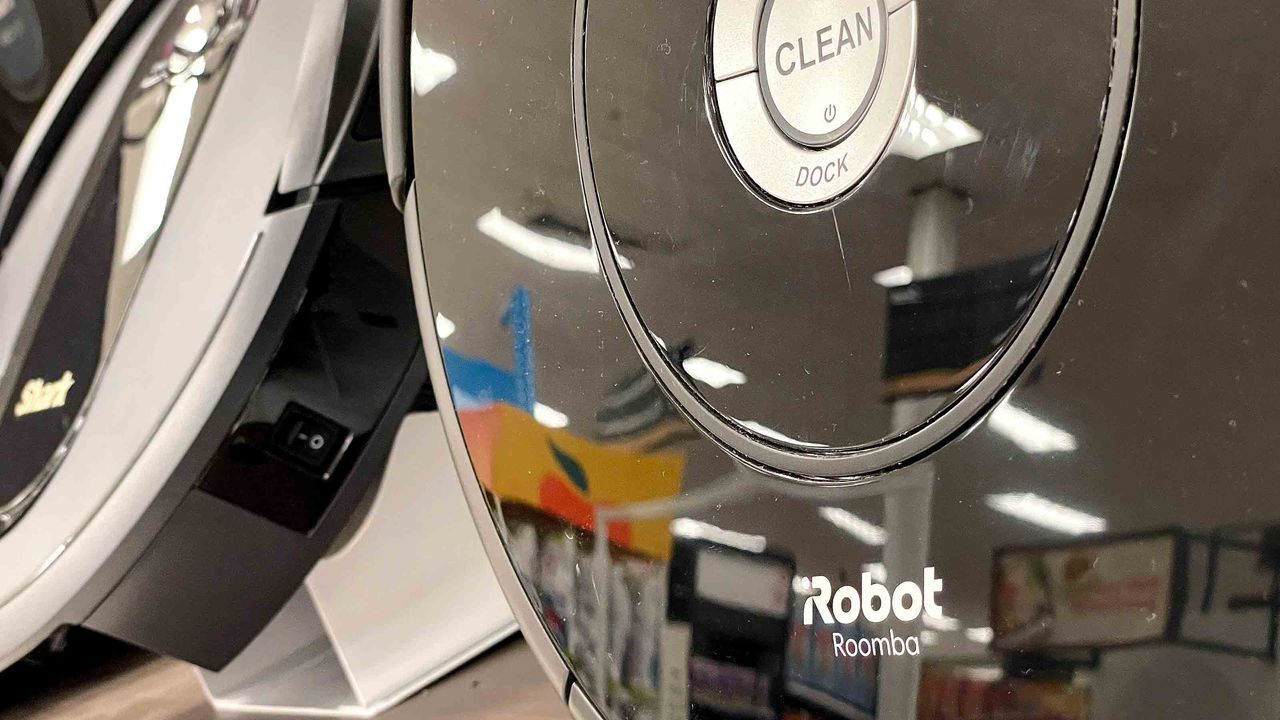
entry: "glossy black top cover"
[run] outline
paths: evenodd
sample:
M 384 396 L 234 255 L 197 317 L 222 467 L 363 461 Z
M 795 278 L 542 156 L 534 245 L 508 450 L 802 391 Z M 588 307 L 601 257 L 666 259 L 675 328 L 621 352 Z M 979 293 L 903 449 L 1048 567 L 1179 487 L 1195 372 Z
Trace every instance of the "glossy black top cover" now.
M 1115 11 L 1107 2 L 1076 3 L 1057 9 L 1022 3 L 996 9 L 965 3 L 924 3 L 920 8 L 916 81 L 888 155 L 851 196 L 832 210 L 809 215 L 779 211 L 760 202 L 725 160 L 700 85 L 703 57 L 711 54 L 703 3 L 595 1 L 588 7 L 585 67 L 587 138 L 603 218 L 622 268 L 623 287 L 651 341 L 686 353 L 673 364 L 681 382 L 738 427 L 765 440 L 801 448 L 854 448 L 906 432 L 916 424 L 893 416 L 891 399 L 927 395 L 929 407 L 940 407 L 959 394 L 1015 331 L 1076 217 L 1098 150 L 1111 75 Z M 1044 73 L 1050 62 L 1069 64 L 1070 72 Z
M 1273 331 L 1280 291 L 1266 276 L 1275 263 L 1280 144 L 1268 122 L 1280 109 L 1274 72 L 1279 26 L 1262 6 L 1216 5 L 1212 21 L 1187 0 L 1114 3 L 920 2 L 915 90 L 925 106 L 962 121 L 982 137 L 928 158 L 894 153 L 835 211 L 789 215 L 759 201 L 720 149 L 706 90 L 709 4 L 596 0 L 470 4 L 415 0 L 410 47 L 416 199 L 429 306 L 465 463 L 461 469 L 487 514 L 533 615 L 524 628 L 553 671 L 605 718 L 1271 718 L 1276 716 L 1280 490 L 1273 480 L 1278 334 Z M 642 343 L 650 342 L 706 405 L 762 440 L 816 454 L 878 440 L 923 421 L 978 378 L 988 355 L 1025 316 L 1078 221 L 1117 80 L 1133 99 L 1120 124 L 1121 157 L 1082 271 L 1025 365 L 987 408 L 931 454 L 876 476 L 807 482 L 728 452 L 653 372 Z M 1113 78 L 1126 11 L 1136 30 L 1135 71 Z M 617 253 L 622 286 L 605 277 L 596 251 Z M 619 309 L 633 302 L 648 334 L 635 335 Z M 592 195 L 605 225 L 593 232 Z M 583 188 L 583 157 L 596 179 Z

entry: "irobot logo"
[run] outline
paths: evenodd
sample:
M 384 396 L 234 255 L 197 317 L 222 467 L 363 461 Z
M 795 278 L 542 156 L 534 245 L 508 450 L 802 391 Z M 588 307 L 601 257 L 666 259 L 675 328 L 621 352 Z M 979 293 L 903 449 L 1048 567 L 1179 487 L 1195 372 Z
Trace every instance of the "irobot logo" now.
M 808 581 L 815 594 L 806 599 L 803 610 L 803 624 L 813 625 L 815 609 L 823 623 L 851 625 L 861 617 L 871 624 L 885 622 L 891 614 L 900 622 L 909 623 L 919 619 L 922 613 L 942 621 L 944 615 L 937 598 L 943 587 L 943 581 L 937 577 L 933 566 L 924 569 L 923 584 L 908 581 L 898 584 L 892 591 L 872 578 L 871 573 L 862 573 L 860 590 L 848 584 L 833 590 L 830 580 L 822 576 L 810 577 Z M 900 637 L 891 628 L 888 637 L 847 639 L 839 633 L 832 633 L 836 657 L 852 657 L 874 655 L 920 655 L 920 645 L 918 636 Z

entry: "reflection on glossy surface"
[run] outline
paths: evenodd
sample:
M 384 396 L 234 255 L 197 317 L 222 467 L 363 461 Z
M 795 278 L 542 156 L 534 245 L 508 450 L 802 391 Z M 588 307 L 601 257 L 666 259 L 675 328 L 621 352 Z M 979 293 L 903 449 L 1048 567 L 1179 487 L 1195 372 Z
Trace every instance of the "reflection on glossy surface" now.
M 535 231 L 505 216 L 499 208 L 493 208 L 476 220 L 476 227 L 483 233 L 511 250 L 553 269 L 592 273 L 599 273 L 599 266 L 595 253 L 588 247 L 555 237 L 548 233 Z M 623 258 L 623 267 L 630 264 Z
M 413 92 L 417 95 L 424 95 L 453 76 L 457 71 L 456 62 L 449 56 L 421 45 L 416 33 L 411 33 L 409 46 L 410 80 Z
M 182 19 L 157 52 L 145 59 L 142 74 L 121 110 L 119 204 L 125 210 L 119 217 L 117 231 L 117 256 L 108 297 L 107 322 L 103 330 L 105 355 L 118 329 L 151 250 L 151 244 L 160 229 L 203 124 L 204 117 L 218 89 L 222 70 L 243 30 L 254 0 L 199 0 L 180 7 L 174 15 Z
M 739 386 L 708 387 L 674 366 L 675 378 L 721 419 L 709 421 L 794 448 L 855 449 L 910 432 L 934 413 L 924 413 L 908 426 L 893 422 L 894 398 L 929 393 L 935 411 L 955 400 L 1011 340 L 1041 288 L 1052 258 L 1072 227 L 1095 158 L 1109 83 L 1115 10 L 1108 2 L 1078 3 L 1069 10 L 1010 5 L 999 10 L 953 2 L 920 6 L 920 63 L 889 154 L 853 194 L 831 212 L 797 216 L 762 205 L 725 161 L 703 101 L 698 73 L 707 48 L 706 8 L 698 3 L 601 1 L 588 7 L 585 69 L 587 134 L 594 180 L 613 251 L 625 254 L 636 267 L 623 271 L 619 299 L 638 313 L 638 343 L 679 337 L 753 379 Z M 1039 77 L 1040 63 L 1004 65 L 994 57 L 1013 48 L 1070 67 L 1049 86 Z M 910 271 L 910 280 L 887 294 L 875 280 L 881 271 L 895 266 Z M 960 39 L 979 35 L 992 39 L 979 48 Z M 1052 31 L 1043 16 L 1058 12 Z
M 949 114 L 937 104 L 928 100 L 913 88 L 909 94 L 903 115 L 898 128 L 898 135 L 890 146 L 889 152 L 919 161 L 982 141 L 984 134 L 960 118 Z
M 1078 449 L 1078 442 L 1072 434 L 1009 403 L 1002 403 L 993 410 L 987 421 L 992 430 L 1006 437 L 1022 450 L 1029 453 L 1070 452 Z
M 1103 532 L 1108 528 L 1106 520 L 1052 501 L 1032 493 L 999 493 L 990 495 L 985 498 L 985 504 L 993 510 L 1047 529 L 1072 535 L 1079 535 Z
M 78 190 L 80 199 L 61 232 L 58 249 L 45 273 L 44 289 L 30 313 L 14 355 L 0 380 L 0 395 L 10 398 L 0 419 L 0 458 L 6 470 L 0 480 L 0 534 L 17 522 L 45 486 L 73 438 L 100 364 L 108 355 L 154 248 L 154 240 L 162 226 L 223 75 L 253 7 L 253 0 L 193 0 L 179 5 L 161 27 L 118 110 L 92 171 Z
M 1225 6 L 1211 28 L 1182 0 L 1144 2 L 1144 54 L 1128 153 L 1105 228 L 1074 295 L 1029 369 L 981 422 L 927 459 L 861 485 L 836 488 L 790 484 L 738 464 L 681 419 L 646 370 L 599 274 L 556 269 L 495 243 L 474 226 L 491 207 L 536 233 L 585 226 L 572 126 L 569 77 L 574 2 L 467 4 L 417 0 L 413 27 L 424 44 L 457 59 L 458 74 L 414 104 L 419 219 L 433 307 L 456 325 L 445 344 L 453 400 L 508 391 L 500 376 L 466 389 L 448 358 L 454 352 L 497 368 L 514 368 L 522 354 L 502 318 L 516 289 L 528 291 L 536 400 L 563 411 L 573 437 L 637 457 L 611 468 L 611 480 L 643 493 L 654 457 L 682 456 L 682 481 L 639 500 L 566 505 L 594 526 L 488 491 L 488 504 L 543 626 L 525 628 L 533 642 L 549 637 L 577 682 L 608 719 L 729 717 L 1084 720 L 1274 718 L 1280 686 L 1273 643 L 1280 487 L 1274 481 L 1279 336 L 1273 330 L 1280 287 L 1267 276 L 1276 263 L 1280 144 L 1265 120 L 1280 111 L 1280 88 L 1272 74 L 1276 29 L 1258 24 L 1256 8 Z M 991 2 L 927 4 L 919 86 L 926 99 L 981 131 L 983 140 L 917 163 L 895 155 L 884 162 L 895 178 L 863 188 L 866 201 L 837 209 L 850 262 L 842 265 L 834 238 L 795 219 L 783 234 L 761 208 L 734 200 L 743 190 L 715 153 L 700 163 L 706 130 L 684 124 L 677 144 L 661 127 L 704 118 L 698 93 L 668 95 L 701 72 L 688 47 L 698 33 L 618 8 L 616 22 L 591 29 L 611 82 L 597 86 L 598 154 L 613 158 L 612 182 L 610 229 L 647 284 L 670 286 L 648 296 L 670 312 L 648 314 L 679 329 L 660 332 L 674 358 L 707 357 L 744 375 L 747 382 L 701 389 L 726 395 L 773 385 L 778 395 L 751 407 L 759 433 L 812 439 L 809 412 L 890 432 L 916 424 L 951 393 L 951 383 L 913 372 L 934 387 L 886 396 L 880 384 L 888 289 L 947 297 L 947 278 L 990 278 L 983 290 L 1017 284 L 1010 268 L 1035 268 L 1068 227 L 1096 118 L 1061 99 L 1096 96 L 1109 4 L 1036 5 Z M 817 576 L 840 588 L 920 582 L 929 566 L 943 582 L 940 619 L 804 625 L 803 610 Z M 826 321 L 825 342 L 859 354 L 875 380 L 857 408 L 777 373 L 814 349 L 814 324 Z M 670 557 L 637 554 L 604 526 L 665 520 Z M 492 427 L 465 420 L 465 437 L 477 475 L 490 473 Z M 919 655 L 861 654 L 890 638 L 918 638 Z M 543 454 L 518 463 L 527 475 L 567 471 Z M 846 312 L 848 266 L 853 289 L 877 310 L 864 316 Z M 750 257 L 756 245 L 823 237 L 831 239 Z M 736 290 L 714 288 L 708 270 L 738 270 Z M 982 33 L 945 38 L 951 20 L 987 24 Z M 522 417 L 530 445 L 555 436 L 518 410 Z M 893 242 L 850 242 L 855 227 Z M 941 230 L 964 243 L 915 242 Z M 654 104 L 616 100 L 639 87 Z M 644 229 L 681 222 L 678 234 Z M 984 357 L 972 343 L 962 365 Z M 698 334 L 683 327 L 697 309 Z M 1184 39 L 1208 33 L 1192 51 Z

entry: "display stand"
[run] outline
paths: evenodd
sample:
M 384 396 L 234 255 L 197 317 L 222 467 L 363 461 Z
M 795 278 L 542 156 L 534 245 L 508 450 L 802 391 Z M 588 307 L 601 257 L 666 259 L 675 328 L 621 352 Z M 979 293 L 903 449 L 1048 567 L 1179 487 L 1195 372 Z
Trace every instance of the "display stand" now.
M 421 413 L 407 416 L 396 439 L 384 478 L 361 523 L 335 553 L 319 562 L 304 584 L 258 638 L 221 672 L 199 672 L 207 697 L 217 711 L 364 718 L 378 714 L 426 686 L 515 631 L 516 624 L 486 558 L 453 467 L 439 414 Z

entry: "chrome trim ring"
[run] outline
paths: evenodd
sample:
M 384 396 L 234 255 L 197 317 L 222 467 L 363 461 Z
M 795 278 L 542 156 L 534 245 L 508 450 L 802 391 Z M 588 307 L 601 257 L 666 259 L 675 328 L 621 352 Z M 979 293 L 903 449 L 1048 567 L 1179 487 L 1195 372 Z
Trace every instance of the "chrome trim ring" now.
M 597 191 L 587 130 L 585 70 L 586 18 L 587 0 L 579 0 L 574 34 L 573 95 L 579 168 L 594 246 L 617 307 L 645 363 L 671 400 L 694 425 L 732 456 L 758 470 L 802 483 L 859 482 L 919 459 L 962 432 L 991 407 L 1026 364 L 1063 307 L 1096 236 L 1109 201 L 1123 153 L 1132 104 L 1139 39 L 1139 0 L 1116 0 L 1112 70 L 1098 149 L 1078 215 L 1038 302 L 1010 342 L 956 401 L 941 411 L 931 422 L 892 439 L 853 449 L 802 451 L 776 444 L 737 425 L 709 405 L 681 375 L 650 334 L 628 293 Z

